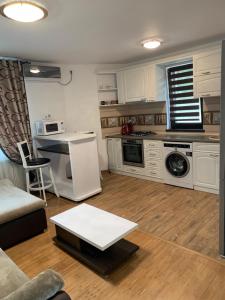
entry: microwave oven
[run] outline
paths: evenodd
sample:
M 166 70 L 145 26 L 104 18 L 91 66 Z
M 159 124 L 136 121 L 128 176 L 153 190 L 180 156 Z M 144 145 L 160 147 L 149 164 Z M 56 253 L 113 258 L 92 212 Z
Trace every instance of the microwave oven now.
M 62 133 L 65 131 L 64 127 L 64 123 L 61 121 L 53 121 L 45 120 L 35 121 L 36 134 L 39 135 L 49 135 Z

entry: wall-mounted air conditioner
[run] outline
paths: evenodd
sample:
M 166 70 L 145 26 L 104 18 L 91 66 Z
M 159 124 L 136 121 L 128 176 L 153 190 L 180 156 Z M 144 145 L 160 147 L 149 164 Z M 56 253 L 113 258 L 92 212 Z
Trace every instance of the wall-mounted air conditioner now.
M 35 80 L 59 81 L 61 80 L 61 71 L 59 67 L 51 66 L 47 66 L 32 64 L 31 64 L 28 63 L 23 65 L 24 75 L 25 78 L 29 80 Z

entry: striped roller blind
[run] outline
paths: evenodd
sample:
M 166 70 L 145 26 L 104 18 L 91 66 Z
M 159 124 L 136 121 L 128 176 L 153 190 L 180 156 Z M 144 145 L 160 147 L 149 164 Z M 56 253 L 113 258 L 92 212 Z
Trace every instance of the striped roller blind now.
M 169 97 L 170 101 L 169 106 L 170 121 L 170 125 L 171 129 L 186 130 L 197 130 L 202 129 L 202 100 L 199 98 L 193 98 L 193 63 L 187 63 L 181 65 L 168 68 L 168 77 Z

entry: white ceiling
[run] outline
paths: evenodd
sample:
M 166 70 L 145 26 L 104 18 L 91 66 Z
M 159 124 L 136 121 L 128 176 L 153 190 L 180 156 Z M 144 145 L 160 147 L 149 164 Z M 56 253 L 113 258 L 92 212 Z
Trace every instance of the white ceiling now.
M 36 23 L 28 24 L 16 22 L 0 17 L 0 56 L 13 56 L 40 61 L 64 63 L 120 63 L 164 54 L 169 51 L 180 49 L 219 39 L 225 38 L 225 0 L 47 0 L 43 3 L 47 5 L 49 12 L 48 18 Z M 149 37 L 158 37 L 164 40 L 163 46 L 159 49 L 151 51 L 141 48 L 139 41 Z

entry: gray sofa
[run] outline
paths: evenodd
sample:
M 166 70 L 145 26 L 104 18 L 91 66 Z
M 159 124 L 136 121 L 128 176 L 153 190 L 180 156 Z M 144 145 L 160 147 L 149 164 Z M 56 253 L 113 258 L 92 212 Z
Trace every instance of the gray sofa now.
M 60 300 L 71 300 L 68 294 L 61 290 L 63 288 L 64 282 L 59 274 L 52 270 L 48 270 L 41 273 L 37 276 L 30 280 L 17 266 L 0 248 L 0 300 L 45 300 L 49 299 Z
M 47 223 L 45 211 L 45 201 L 42 200 L 14 186 L 11 181 L 7 179 L 2 179 L 4 180 L 0 180 L 0 248 L 6 249 L 24 240 L 43 232 L 47 227 Z

